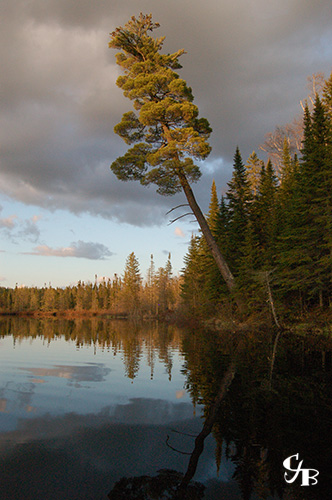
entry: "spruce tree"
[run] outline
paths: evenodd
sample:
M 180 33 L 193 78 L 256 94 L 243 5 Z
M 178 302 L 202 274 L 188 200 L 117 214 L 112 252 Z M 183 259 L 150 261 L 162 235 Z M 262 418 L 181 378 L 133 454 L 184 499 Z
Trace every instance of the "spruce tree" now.
M 303 231 L 309 222 L 307 218 L 308 213 L 305 192 L 305 180 L 303 176 L 303 162 L 307 162 L 308 167 L 312 157 L 312 121 L 308 105 L 306 105 L 303 118 L 304 138 L 302 150 L 301 166 L 297 170 L 292 167 L 296 163 L 290 163 L 288 154 L 284 146 L 283 157 L 283 173 L 282 182 L 278 194 L 278 205 L 277 209 L 279 224 L 279 231 L 277 240 L 278 284 L 281 296 L 286 300 L 292 301 L 295 310 L 299 305 L 299 310 L 303 311 L 307 289 L 307 279 L 310 274 L 310 259 L 303 236 Z
M 157 272 L 155 277 L 155 281 L 157 296 L 158 310 L 158 314 L 165 314 L 171 307 L 174 301 L 174 297 L 172 295 L 172 286 L 171 288 L 172 280 L 172 271 L 171 256 L 169 252 L 167 261 L 165 267 L 160 267 Z
M 202 271 L 200 251 L 200 237 L 192 235 L 187 253 L 184 257 L 184 267 L 182 271 L 181 297 L 186 306 L 186 308 L 194 314 L 198 314 L 202 312 L 203 308 L 203 303 L 202 290 L 204 282 L 204 275 Z
M 259 183 L 258 193 L 256 201 L 257 208 L 258 222 L 259 241 L 261 257 L 261 264 L 262 268 L 269 269 L 273 268 L 275 264 L 275 255 L 276 251 L 275 247 L 277 230 L 277 213 L 276 208 L 277 180 L 270 158 L 265 167 L 262 167 Z
M 150 265 L 147 271 L 147 276 L 145 289 L 146 293 L 146 300 L 148 309 L 150 313 L 155 314 L 156 310 L 157 299 L 156 278 L 156 273 L 154 259 L 153 255 L 151 253 L 150 260 Z
M 227 193 L 229 217 L 229 251 L 231 258 L 230 262 L 231 268 L 236 272 L 238 264 L 243 256 L 244 241 L 245 241 L 249 218 L 249 209 L 252 198 L 251 191 L 245 167 L 243 163 L 239 148 L 237 146 L 234 158 L 232 179 L 228 184 L 228 189 Z
M 259 159 L 255 151 L 253 151 L 249 157 L 246 166 L 247 178 L 252 191 L 253 196 L 256 196 L 258 188 L 261 169 L 263 164 L 262 160 Z
M 230 217 L 227 200 L 226 196 L 222 196 L 219 206 L 218 219 L 217 217 L 216 239 L 217 243 L 226 259 L 229 260 L 229 223 Z
M 124 304 L 126 311 L 129 315 L 135 316 L 139 314 L 140 296 L 140 292 L 142 279 L 140 274 L 139 263 L 133 251 L 127 258 L 124 272 L 123 277 L 123 281 L 122 296 Z
M 332 157 L 332 151 L 331 122 L 330 117 L 317 94 L 312 117 L 313 153 L 314 175 L 311 176 L 311 207 L 310 214 L 314 225 L 316 244 L 314 259 L 317 264 L 314 274 L 317 280 L 315 288 L 317 289 L 320 299 L 320 305 L 323 305 L 323 295 L 330 294 L 331 274 L 332 234 L 331 236 L 332 224 L 332 171 L 331 167 Z
M 289 174 L 291 170 L 292 166 L 292 160 L 290 152 L 290 147 L 288 138 L 285 137 L 284 139 L 282 156 L 282 160 L 280 168 L 280 184 L 282 185 L 285 180 Z
M 217 231 L 218 222 L 219 214 L 219 205 L 215 180 L 213 180 L 211 188 L 211 194 L 208 214 L 206 218 L 211 231 L 214 237 L 216 237 Z
M 272 164 L 270 160 L 268 160 L 266 167 L 262 161 L 260 164 L 260 170 L 257 181 L 256 194 L 253 198 L 248 198 L 247 209 L 247 223 L 244 231 L 244 235 L 238 264 L 240 272 L 239 281 L 239 285 L 243 291 L 247 296 L 247 302 L 250 309 L 254 309 L 261 308 L 266 302 L 266 284 L 264 280 L 264 276 L 268 270 L 271 271 L 274 265 L 276 229 L 276 193 L 277 185 L 276 178 Z
M 202 293 L 205 299 L 206 313 L 213 313 L 214 308 L 220 301 L 226 291 L 218 269 L 204 238 L 201 238 L 200 243 L 201 269 L 204 277 L 204 281 L 202 289 Z M 208 223 L 212 234 L 223 254 L 226 255 L 224 250 L 226 250 L 225 246 L 219 245 L 221 236 L 222 222 L 221 208 L 218 201 L 217 191 L 215 181 L 213 180 L 211 188 L 211 194 L 209 207 L 209 211 L 206 217 Z

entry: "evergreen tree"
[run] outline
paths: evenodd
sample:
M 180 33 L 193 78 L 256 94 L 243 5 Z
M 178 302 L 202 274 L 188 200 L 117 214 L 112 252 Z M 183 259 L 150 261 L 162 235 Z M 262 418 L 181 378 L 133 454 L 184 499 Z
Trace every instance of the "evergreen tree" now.
M 219 304 L 222 297 L 226 292 L 223 280 L 222 280 L 217 266 L 210 252 L 205 239 L 201 238 L 199 243 L 201 266 L 201 271 L 204 277 L 204 284 L 201 293 L 204 298 L 204 302 L 207 314 L 213 313 L 215 306 Z M 223 254 L 226 256 L 225 249 L 219 242 L 219 241 L 222 236 L 222 225 L 224 221 L 222 219 L 221 208 L 218 201 L 217 191 L 214 179 L 211 188 L 211 195 L 209 207 L 209 211 L 206 217 L 208 223 L 212 234 Z
M 58 299 L 58 294 L 56 290 L 50 285 L 49 287 L 43 289 L 42 291 L 41 306 L 41 310 L 51 312 L 49 311 L 53 311 L 57 310 L 58 306 L 57 297 Z
M 258 188 L 261 169 L 263 164 L 262 160 L 259 159 L 255 151 L 253 151 L 249 157 L 247 161 L 246 167 L 247 177 L 253 196 L 256 196 Z
M 293 169 L 288 154 L 284 147 L 284 154 L 283 177 L 278 196 L 278 207 L 279 233 L 277 241 L 278 269 L 278 283 L 280 291 L 284 299 L 292 300 L 294 308 L 298 303 L 300 311 L 303 311 L 304 299 L 307 289 L 306 284 L 308 273 L 310 276 L 310 258 L 307 251 L 303 237 L 303 230 L 308 223 L 307 214 L 307 202 L 304 193 L 304 188 L 305 180 L 303 176 L 303 163 L 306 162 L 308 166 L 312 156 L 312 122 L 309 107 L 306 105 L 304 112 L 303 122 L 304 128 L 304 139 L 303 143 L 301 165 L 297 171 Z M 310 167 L 308 171 L 310 174 Z
M 147 34 L 158 28 L 160 24 L 152 22 L 152 16 L 140 14 L 138 20 L 134 17 L 123 27 L 117 28 L 111 35 L 109 47 L 121 50 L 115 58 L 124 71 L 124 75 L 118 78 L 117 85 L 123 89 L 125 96 L 134 101 L 134 108 L 139 113 L 129 112 L 124 114 L 122 120 L 115 128 L 115 132 L 121 136 L 128 145 L 135 144 L 126 154 L 113 162 L 110 168 L 120 180 L 139 180 L 143 185 L 156 184 L 159 194 L 170 195 L 182 190 L 198 222 L 219 269 L 231 292 L 235 287 L 234 278 L 212 235 L 208 225 L 197 203 L 189 183 L 198 180 L 201 175 L 200 168 L 192 161 L 205 159 L 209 154 L 211 149 L 208 143 L 208 139 L 212 131 L 207 120 L 203 118 L 198 118 L 198 108 L 193 103 L 192 91 L 174 70 L 181 68 L 179 58 L 185 51 L 180 50 L 172 54 L 161 54 L 164 37 L 155 39 Z
M 283 290 L 298 291 L 302 309 L 304 305 L 323 304 L 330 294 L 331 268 L 331 208 L 331 192 L 332 184 L 330 163 L 332 158 L 331 153 L 331 138 L 330 119 L 317 94 L 313 114 L 306 105 L 304 113 L 304 138 L 302 150 L 302 156 L 299 168 L 293 162 L 293 170 L 289 176 L 287 190 L 281 189 L 282 199 L 281 210 L 285 217 L 280 235 L 278 244 L 279 264 L 279 277 Z
M 40 292 L 38 288 L 37 287 L 33 287 L 30 291 L 30 300 L 29 309 L 32 311 L 36 311 L 40 309 Z
M 172 277 L 173 272 L 172 270 L 171 257 L 171 253 L 168 253 L 168 256 L 167 261 L 165 267 L 165 273 L 168 281 L 170 281 Z
M 97 312 L 99 308 L 98 295 L 98 287 L 96 282 L 95 282 L 92 290 L 91 303 L 91 309 L 93 312 Z
M 174 301 L 172 294 L 172 288 L 171 284 L 172 280 L 172 273 L 171 256 L 169 252 L 167 261 L 165 267 L 160 267 L 157 272 L 155 278 L 155 283 L 157 294 L 157 302 L 158 306 L 157 313 L 158 315 L 162 315 L 166 313 L 171 308 Z
M 313 260 L 314 266 L 313 275 L 315 280 L 315 284 L 310 292 L 314 293 L 318 292 L 320 299 L 320 305 L 322 305 L 323 298 L 323 294 L 330 293 L 331 271 L 332 237 L 331 233 L 332 227 L 332 172 L 331 165 L 332 157 L 331 124 L 330 117 L 317 94 L 312 117 L 312 134 L 313 144 L 311 157 L 307 157 L 302 166 L 304 185 L 304 194 L 308 209 L 308 217 L 312 227 L 307 227 L 304 236 L 307 242 L 312 248 L 311 256 Z M 311 242 L 315 239 L 315 245 Z
M 111 290 L 110 305 L 112 309 L 116 314 L 120 305 L 119 303 L 123 285 L 121 277 L 116 274 L 115 272 L 112 282 Z
M 189 311 L 190 311 L 194 314 L 198 314 L 203 311 L 202 304 L 203 300 L 202 293 L 202 287 L 204 282 L 204 278 L 201 267 L 200 248 L 200 237 L 192 235 L 188 251 L 184 258 L 184 264 L 185 266 L 182 272 L 183 281 L 181 287 L 181 296 Z
M 262 166 L 259 183 L 258 194 L 256 199 L 257 213 L 257 217 L 256 222 L 258 222 L 257 230 L 259 235 L 259 246 L 261 257 L 261 266 L 266 269 L 271 269 L 275 264 L 275 248 L 277 229 L 277 211 L 276 207 L 277 181 L 271 161 L 268 160 L 266 167 Z
M 239 285 L 247 297 L 247 301 L 249 310 L 261 309 L 266 303 L 266 285 L 263 278 L 264 270 L 271 269 L 274 264 L 276 228 L 276 179 L 271 161 L 268 160 L 266 167 L 262 161 L 257 181 L 256 194 L 254 197 L 249 199 L 247 221 L 238 265 L 240 273 L 239 279 Z
M 85 294 L 84 287 L 85 287 L 84 282 L 79 281 L 77 285 L 76 291 L 76 295 L 75 308 L 76 310 L 80 311 L 84 310 L 84 298 Z
M 226 256 L 226 259 L 229 260 L 229 227 L 230 215 L 227 200 L 223 195 L 220 202 L 217 220 L 216 235 L 216 240 L 218 245 L 221 249 L 222 253 Z
M 208 214 L 206 218 L 207 221 L 214 238 L 216 237 L 218 229 L 219 213 L 219 205 L 215 180 L 213 180 L 211 188 L 211 195 Z
M 98 288 L 98 296 L 99 308 L 104 311 L 105 311 L 109 310 L 110 306 L 110 301 L 109 288 L 105 277 L 104 276 Z
M 126 312 L 130 315 L 135 316 L 139 314 L 140 296 L 141 285 L 142 279 L 140 273 L 139 267 L 139 263 L 133 251 L 127 258 L 124 272 L 123 276 L 123 280 L 122 297 Z
M 150 265 L 147 272 L 146 286 L 145 287 L 147 308 L 150 314 L 155 314 L 156 312 L 157 299 L 156 280 L 156 275 L 154 259 L 151 253 L 150 260 Z
M 249 208 L 252 201 L 250 186 L 248 181 L 245 167 L 243 163 L 239 148 L 237 146 L 234 158 L 232 179 L 228 184 L 228 189 L 227 193 L 229 217 L 229 241 L 230 265 L 235 272 L 239 263 L 243 256 L 244 241 L 245 241 L 249 218 Z
M 285 139 L 284 144 L 281 167 L 281 180 L 280 185 L 278 191 L 278 198 L 277 205 L 282 209 L 286 209 L 292 192 L 296 189 L 296 183 L 298 179 L 299 169 L 299 162 L 296 154 L 293 159 L 291 158 L 289 144 L 287 139 Z M 284 218 L 281 212 L 278 217 L 280 223 L 282 224 Z
M 332 71 L 329 78 L 329 79 L 325 81 L 325 82 L 322 93 L 322 100 L 323 104 L 325 107 L 326 111 L 331 119 L 332 119 Z
M 289 139 L 285 137 L 284 139 L 282 157 L 281 168 L 280 166 L 281 173 L 280 178 L 281 176 L 280 182 L 281 186 L 289 174 L 292 168 L 292 161 L 290 152 Z

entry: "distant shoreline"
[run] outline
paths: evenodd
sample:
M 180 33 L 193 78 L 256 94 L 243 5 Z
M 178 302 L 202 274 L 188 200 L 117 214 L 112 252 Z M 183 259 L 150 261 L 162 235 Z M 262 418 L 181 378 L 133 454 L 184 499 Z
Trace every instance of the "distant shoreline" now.
M 101 311 L 79 310 L 73 310 L 51 311 L 40 311 L 14 311 L 8 312 L 4 311 L 0 311 L 0 317 L 3 316 L 26 317 L 33 318 L 43 318 L 52 317 L 63 318 L 67 318 L 92 317 L 105 316 L 117 319 L 126 319 L 130 316 L 126 313 L 115 313 L 108 311 Z

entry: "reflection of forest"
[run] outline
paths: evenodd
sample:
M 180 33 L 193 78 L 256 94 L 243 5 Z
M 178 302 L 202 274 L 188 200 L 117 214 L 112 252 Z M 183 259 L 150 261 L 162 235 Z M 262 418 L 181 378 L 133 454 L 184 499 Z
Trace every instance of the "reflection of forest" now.
M 180 331 L 177 327 L 156 322 L 135 323 L 97 318 L 69 320 L 52 318 L 34 319 L 15 317 L 3 317 L 0 321 L 0 338 L 11 334 L 16 344 L 27 338 L 42 338 L 49 344 L 61 337 L 81 348 L 85 345 L 106 350 L 115 355 L 121 352 L 127 376 L 133 380 L 142 362 L 148 363 L 153 378 L 156 356 L 164 365 L 171 378 L 174 352 L 181 350 L 183 357 L 183 373 L 186 378 L 186 390 L 191 396 L 193 403 L 204 405 L 205 424 L 209 418 L 229 367 L 234 364 L 236 372 L 225 396 L 219 401 L 212 428 L 216 444 L 215 456 L 217 469 L 222 477 L 226 461 L 232 462 L 235 468 L 234 479 L 240 490 L 239 496 L 231 497 L 245 500 L 274 498 L 319 500 L 329 498 L 332 481 L 330 470 L 330 459 L 332 452 L 332 371 L 331 367 L 332 339 L 322 336 L 298 336 L 285 332 L 278 336 L 272 331 L 236 332 L 231 331 L 220 334 L 197 330 Z M 319 473 L 318 485 L 302 488 L 300 480 L 288 485 L 284 479 L 283 460 L 297 453 L 304 462 L 303 467 L 317 469 Z M 192 451 L 195 445 L 192 437 Z
M 275 336 L 267 332 L 256 332 L 236 336 L 232 332 L 216 337 L 196 333 L 195 338 L 195 348 L 191 349 L 193 340 L 189 336 L 183 344 L 186 358 L 185 371 L 187 378 L 187 389 L 191 394 L 194 401 L 204 404 L 207 418 L 224 374 L 232 359 L 236 364 L 236 375 L 225 398 L 221 402 L 213 429 L 216 442 L 216 457 L 218 470 L 224 453 L 235 465 L 235 478 L 241 490 L 241 499 L 248 500 L 255 493 L 259 499 L 267 499 L 274 495 L 289 499 L 324 499 L 329 497 L 332 477 L 330 470 L 330 461 L 332 449 L 332 379 L 331 362 L 332 340 L 324 337 L 304 338 L 284 334 L 280 337 L 271 375 L 272 358 Z M 286 484 L 284 477 L 283 460 L 297 452 L 305 462 L 303 467 L 318 469 L 320 474 L 318 485 L 303 489 L 300 480 L 291 485 Z
M 181 335 L 179 330 L 174 326 L 156 322 L 130 322 L 123 320 L 110 320 L 98 317 L 86 318 L 77 318 L 72 320 L 51 318 L 30 318 L 5 316 L 0 319 L 0 336 L 12 335 L 15 343 L 27 338 L 31 339 L 41 338 L 50 343 L 62 336 L 66 341 L 75 342 L 78 349 L 86 345 L 92 345 L 96 349 L 107 349 L 115 355 L 119 352 L 123 353 L 126 375 L 131 379 L 135 378 L 138 371 L 143 352 L 144 352 L 153 377 L 156 354 L 165 367 L 170 379 L 171 377 L 173 358 L 173 351 L 179 346 Z
M 186 376 L 186 390 L 191 394 L 193 402 L 204 406 L 204 422 L 200 433 L 196 435 L 186 473 L 178 475 L 178 487 L 171 482 L 163 486 L 162 479 L 149 477 L 133 478 L 118 482 L 108 498 L 123 499 L 124 488 L 131 487 L 133 492 L 128 498 L 155 498 L 147 493 L 155 482 L 171 495 L 166 498 L 190 498 L 188 488 L 204 446 L 204 440 L 212 430 L 216 443 L 215 459 L 218 472 L 223 477 L 222 467 L 228 467 L 229 461 L 235 466 L 233 478 L 238 488 L 229 495 L 229 484 L 220 482 L 217 498 L 268 500 L 272 498 L 303 500 L 324 500 L 329 497 L 332 477 L 330 470 L 330 460 L 332 449 L 332 373 L 331 364 L 332 340 L 325 337 L 298 337 L 292 334 L 263 331 L 241 333 L 225 332 L 220 336 L 198 331 L 188 331 L 183 338 L 182 348 L 185 359 L 183 371 Z M 319 480 L 317 485 L 304 488 L 300 479 L 289 485 L 285 480 L 284 459 L 298 453 L 305 467 L 319 470 Z M 138 496 L 138 489 L 142 492 L 143 487 L 146 496 Z M 207 490 L 207 499 L 211 491 Z

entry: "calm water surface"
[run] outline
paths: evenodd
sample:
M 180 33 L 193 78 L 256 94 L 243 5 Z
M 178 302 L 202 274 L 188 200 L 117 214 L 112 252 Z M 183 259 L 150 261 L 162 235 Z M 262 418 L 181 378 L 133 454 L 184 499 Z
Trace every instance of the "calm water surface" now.
M 202 429 L 206 416 L 216 397 L 226 369 L 236 352 L 237 372 L 226 399 L 219 410 L 213 433 L 206 438 L 194 480 L 204 484 L 206 499 L 323 498 L 329 480 L 325 460 L 331 451 L 331 370 L 329 343 L 304 345 L 291 339 L 285 343 L 271 334 L 234 341 L 234 335 L 226 335 L 224 339 L 214 339 L 201 332 L 184 332 L 173 326 L 152 324 L 134 325 L 125 321 L 92 320 L 36 320 L 5 318 L 0 322 L 0 499 L 62 499 L 104 499 L 121 477 L 155 476 L 160 469 L 170 469 L 185 473 L 194 447 L 194 438 Z M 282 460 L 295 453 L 300 453 L 308 467 L 318 468 L 323 479 L 316 488 L 286 485 Z M 277 355 L 272 363 L 273 346 Z

